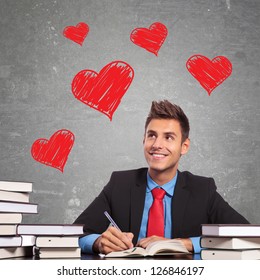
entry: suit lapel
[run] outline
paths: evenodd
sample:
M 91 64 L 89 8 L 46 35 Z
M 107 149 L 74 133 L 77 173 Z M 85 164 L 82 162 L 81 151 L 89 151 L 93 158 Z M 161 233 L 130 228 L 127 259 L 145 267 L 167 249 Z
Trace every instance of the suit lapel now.
M 144 207 L 146 191 L 147 183 L 147 168 L 145 168 L 140 170 L 137 174 L 136 183 L 137 184 L 132 187 L 131 192 L 131 210 L 130 229 L 131 231 L 134 235 L 133 243 L 136 244 L 138 238 L 139 232 L 141 225 L 143 211 Z
M 142 217 L 144 206 L 146 192 L 147 182 L 147 173 L 148 169 L 146 168 L 138 170 L 136 178 L 136 183 L 131 189 L 131 197 L 130 230 L 134 235 L 133 243 L 136 244 L 138 238 L 139 232 L 141 225 Z M 173 198 L 172 203 L 172 237 L 181 237 L 183 219 L 187 205 L 190 193 L 188 191 L 184 174 L 178 170 L 178 176 L 176 184 Z
M 183 173 L 182 172 L 178 172 L 178 176 L 176 184 L 172 202 L 172 235 L 174 238 L 179 237 L 181 236 L 183 219 L 185 211 L 188 201 L 190 193 L 189 192 L 186 185 L 186 181 Z

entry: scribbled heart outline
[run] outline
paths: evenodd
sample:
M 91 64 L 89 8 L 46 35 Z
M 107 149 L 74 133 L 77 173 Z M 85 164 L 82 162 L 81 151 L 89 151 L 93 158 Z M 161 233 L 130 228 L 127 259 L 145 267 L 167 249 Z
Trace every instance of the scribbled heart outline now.
M 76 26 L 68 26 L 64 28 L 63 33 L 64 37 L 73 41 L 78 44 L 82 46 L 84 42 L 84 41 L 87 36 L 89 32 L 89 25 L 83 22 L 79 22 Z
M 83 70 L 76 74 L 72 81 L 71 88 L 73 94 L 75 98 L 92 108 L 99 111 L 109 117 L 110 121 L 112 121 L 113 114 L 119 105 L 122 98 L 128 89 L 133 80 L 134 76 L 134 70 L 130 65 L 123 61 L 113 61 L 103 67 L 99 73 L 89 69 Z
M 168 32 L 167 27 L 163 24 L 159 22 L 155 22 L 150 25 L 149 28 L 139 27 L 141 28 L 136 28 L 131 32 L 130 36 L 130 40 L 135 44 L 158 56 L 158 53 L 166 38 L 168 34 Z
M 224 56 L 217 56 L 211 60 L 205 56 L 198 54 L 192 56 L 188 59 L 186 63 L 186 67 L 191 74 L 201 85 L 208 93 L 209 97 L 211 95 L 212 91 L 227 79 L 231 75 L 232 71 L 232 65 L 228 58 Z
M 31 154 L 34 159 L 39 162 L 46 165 L 57 169 L 63 172 L 66 163 L 69 155 L 74 143 L 75 139 L 74 134 L 70 131 L 66 129 L 62 129 L 57 131 L 51 136 L 49 140 L 44 138 L 37 139 L 32 145 L 31 150 Z

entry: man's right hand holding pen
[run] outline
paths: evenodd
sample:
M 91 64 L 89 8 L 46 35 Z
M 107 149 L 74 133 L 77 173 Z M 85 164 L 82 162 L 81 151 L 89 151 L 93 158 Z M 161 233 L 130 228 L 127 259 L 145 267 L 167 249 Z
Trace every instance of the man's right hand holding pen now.
M 132 240 L 134 235 L 130 232 L 123 232 L 113 226 L 109 226 L 107 230 L 101 234 L 101 236 L 94 242 L 93 247 L 93 251 L 97 253 L 106 254 L 107 254 L 113 251 L 120 251 L 128 249 L 133 248 L 133 245 Z
M 106 210 L 104 214 L 110 222 L 110 224 L 113 226 L 109 226 L 107 230 L 101 234 L 101 236 L 94 242 L 93 247 L 93 251 L 97 253 L 106 254 L 107 254 L 113 251 L 120 251 L 128 249 L 133 248 L 133 245 L 132 240 L 134 235 L 130 232 L 122 232 L 118 226 Z

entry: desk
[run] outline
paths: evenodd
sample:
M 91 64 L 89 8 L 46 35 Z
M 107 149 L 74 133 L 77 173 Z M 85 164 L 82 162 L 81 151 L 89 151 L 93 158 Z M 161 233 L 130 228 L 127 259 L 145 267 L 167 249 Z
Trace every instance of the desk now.
M 201 260 L 200 254 L 180 254 L 174 255 L 160 256 L 148 257 L 144 257 L 114 258 L 108 258 L 102 257 L 96 254 L 81 254 L 81 258 L 80 259 L 76 258 L 44 258 L 42 259 L 37 256 L 20 257 L 14 258 L 4 259 L 7 260 L 57 260 L 65 260 L 69 259 L 74 260 L 105 260 L 103 261 L 110 260 L 139 260 L 137 261 L 144 260 Z
M 163 256 L 145 257 L 119 258 L 108 258 L 100 257 L 99 255 L 95 254 L 82 254 L 81 256 L 81 260 L 139 260 L 137 261 L 144 260 L 167 260 L 201 260 L 201 258 L 200 254 L 185 254 L 167 255 Z

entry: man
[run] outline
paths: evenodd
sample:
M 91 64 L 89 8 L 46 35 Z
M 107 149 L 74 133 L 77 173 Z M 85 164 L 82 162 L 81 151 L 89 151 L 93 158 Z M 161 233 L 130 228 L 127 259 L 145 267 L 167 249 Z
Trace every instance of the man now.
M 194 175 L 189 172 L 179 172 L 178 165 L 180 158 L 188 152 L 190 144 L 189 133 L 189 123 L 188 119 L 180 107 L 166 100 L 158 102 L 153 101 L 145 126 L 145 133 L 143 141 L 144 153 L 149 168 L 144 168 L 133 170 L 113 172 L 109 181 L 100 194 L 76 220 L 75 223 L 84 224 L 85 236 L 80 239 L 80 246 L 83 252 L 90 252 L 107 254 L 112 251 L 117 251 L 139 246 L 146 248 L 149 243 L 158 240 L 169 238 L 177 238 L 181 240 L 189 251 L 197 253 L 201 250 L 199 243 L 201 232 L 201 224 L 214 223 L 249 223 L 246 219 L 233 209 L 216 191 L 216 187 L 213 179 Z M 108 211 L 120 229 L 110 226 L 103 211 Z M 163 197 L 157 198 L 155 193 L 161 192 Z

